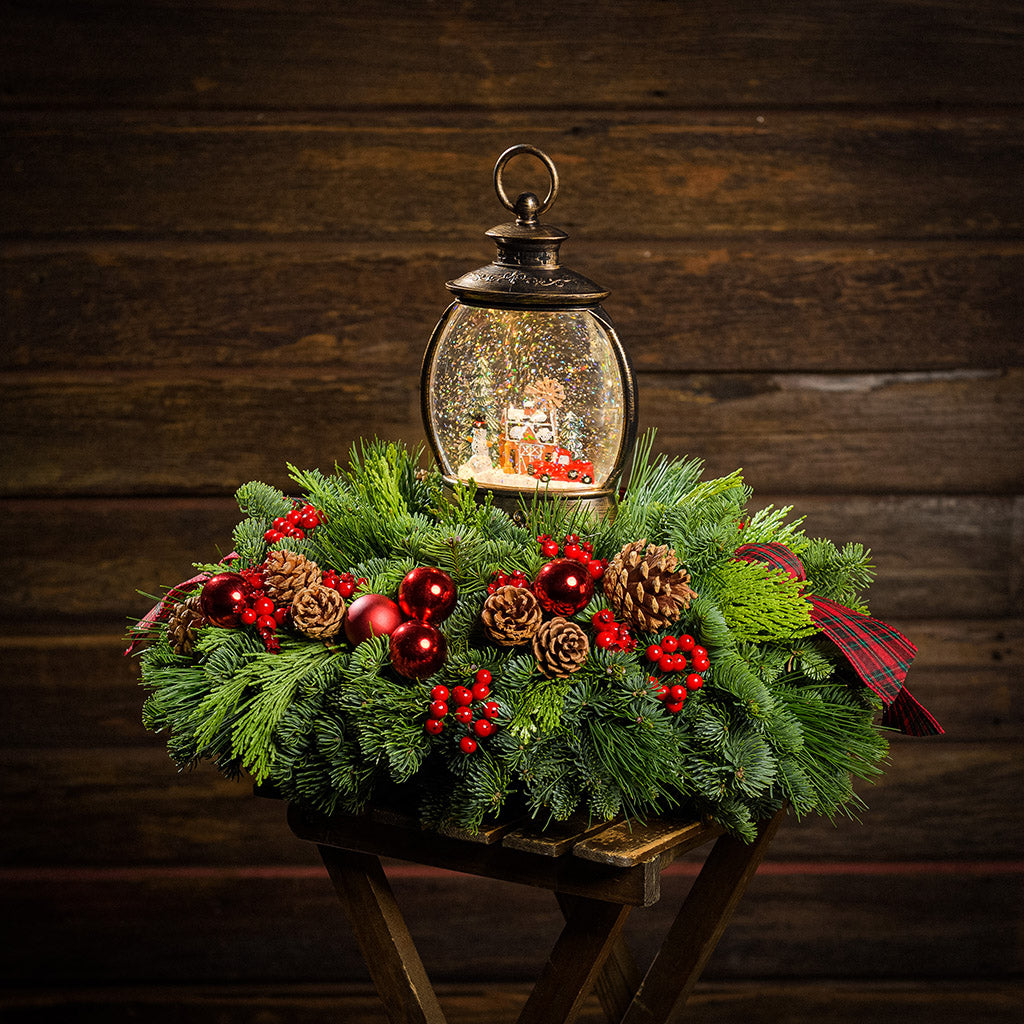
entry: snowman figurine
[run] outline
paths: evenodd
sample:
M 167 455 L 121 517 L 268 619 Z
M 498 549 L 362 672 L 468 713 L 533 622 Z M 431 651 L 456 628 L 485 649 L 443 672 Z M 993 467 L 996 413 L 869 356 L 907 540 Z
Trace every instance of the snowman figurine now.
M 481 413 L 474 418 L 471 439 L 471 454 L 467 464 L 470 473 L 474 475 L 484 474 L 492 470 L 493 464 L 489 452 L 491 442 L 487 440 L 487 423 Z

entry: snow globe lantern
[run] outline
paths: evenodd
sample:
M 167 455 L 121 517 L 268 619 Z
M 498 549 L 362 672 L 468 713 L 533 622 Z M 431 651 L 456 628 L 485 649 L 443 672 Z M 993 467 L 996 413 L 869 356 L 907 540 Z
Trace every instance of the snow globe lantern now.
M 491 492 L 497 505 L 509 509 L 535 493 L 588 502 L 598 509 L 606 505 L 635 439 L 637 415 L 636 386 L 629 359 L 601 302 L 610 294 L 590 280 L 560 265 L 558 250 L 567 233 L 538 222 L 558 194 L 558 174 L 550 158 L 535 147 L 518 144 L 501 155 L 494 168 L 494 187 L 501 202 L 517 219 L 487 231 L 499 249 L 494 262 L 446 284 L 456 298 L 442 316 L 425 351 L 421 380 L 421 396 L 426 434 L 447 485 L 474 480 L 479 494 Z M 504 187 L 503 172 L 509 159 L 521 154 L 531 154 L 545 164 L 551 183 L 544 201 L 527 191 L 510 201 Z

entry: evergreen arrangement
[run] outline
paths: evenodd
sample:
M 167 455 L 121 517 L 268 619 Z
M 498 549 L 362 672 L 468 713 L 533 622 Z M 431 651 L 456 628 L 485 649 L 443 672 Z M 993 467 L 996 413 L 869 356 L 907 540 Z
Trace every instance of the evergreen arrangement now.
M 739 473 L 703 480 L 701 462 L 654 456 L 650 436 L 638 446 L 629 480 L 608 514 L 599 517 L 570 502 L 536 496 L 510 515 L 475 495 L 472 484 L 445 493 L 438 472 L 419 470 L 421 451 L 375 440 L 362 443 L 334 474 L 288 467 L 297 492 L 291 496 L 258 481 L 236 492 L 243 518 L 234 531 L 232 555 L 174 588 L 131 633 L 140 641 L 145 727 L 168 736 L 168 754 L 183 769 L 207 760 L 230 777 L 246 776 L 319 813 L 356 812 L 381 803 L 414 810 L 425 825 L 473 828 L 504 815 L 530 816 L 540 824 L 582 812 L 598 819 L 676 812 L 708 819 L 749 840 L 757 823 L 787 803 L 797 815 L 855 813 L 864 806 L 851 781 L 878 777 L 888 756 L 885 728 L 875 722 L 888 703 L 815 616 L 813 598 L 842 607 L 859 622 L 869 622 L 865 594 L 873 573 L 864 547 L 809 538 L 789 507 L 747 512 L 752 495 Z M 759 556 L 762 551 L 780 553 L 801 572 Z

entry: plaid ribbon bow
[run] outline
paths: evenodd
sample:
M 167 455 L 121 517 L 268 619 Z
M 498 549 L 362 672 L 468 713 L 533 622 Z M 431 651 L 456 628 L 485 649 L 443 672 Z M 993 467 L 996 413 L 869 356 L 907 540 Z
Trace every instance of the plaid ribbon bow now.
M 906 689 L 904 681 L 917 649 L 904 635 L 888 624 L 827 599 L 809 595 L 808 599 L 812 607 L 811 617 L 820 630 L 842 651 L 864 683 L 880 697 L 886 706 L 881 723 L 913 736 L 944 734 L 944 730 L 937 721 Z M 736 549 L 735 556 L 742 561 L 759 561 L 785 573 L 795 580 L 806 580 L 806 573 L 800 558 L 782 543 L 746 544 Z

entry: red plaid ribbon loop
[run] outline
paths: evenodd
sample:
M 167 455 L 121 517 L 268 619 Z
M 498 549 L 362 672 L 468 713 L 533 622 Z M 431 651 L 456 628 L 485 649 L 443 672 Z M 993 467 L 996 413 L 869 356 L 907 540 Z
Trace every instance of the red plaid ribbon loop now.
M 809 595 L 808 599 L 812 606 L 812 619 L 821 631 L 842 651 L 864 683 L 886 704 L 881 724 L 915 736 L 944 734 L 944 730 L 937 721 L 906 689 L 904 681 L 917 649 L 902 633 L 886 623 L 829 600 Z M 797 580 L 806 580 L 806 572 L 798 556 L 782 543 L 745 544 L 736 550 L 736 557 L 743 561 L 761 561 Z

